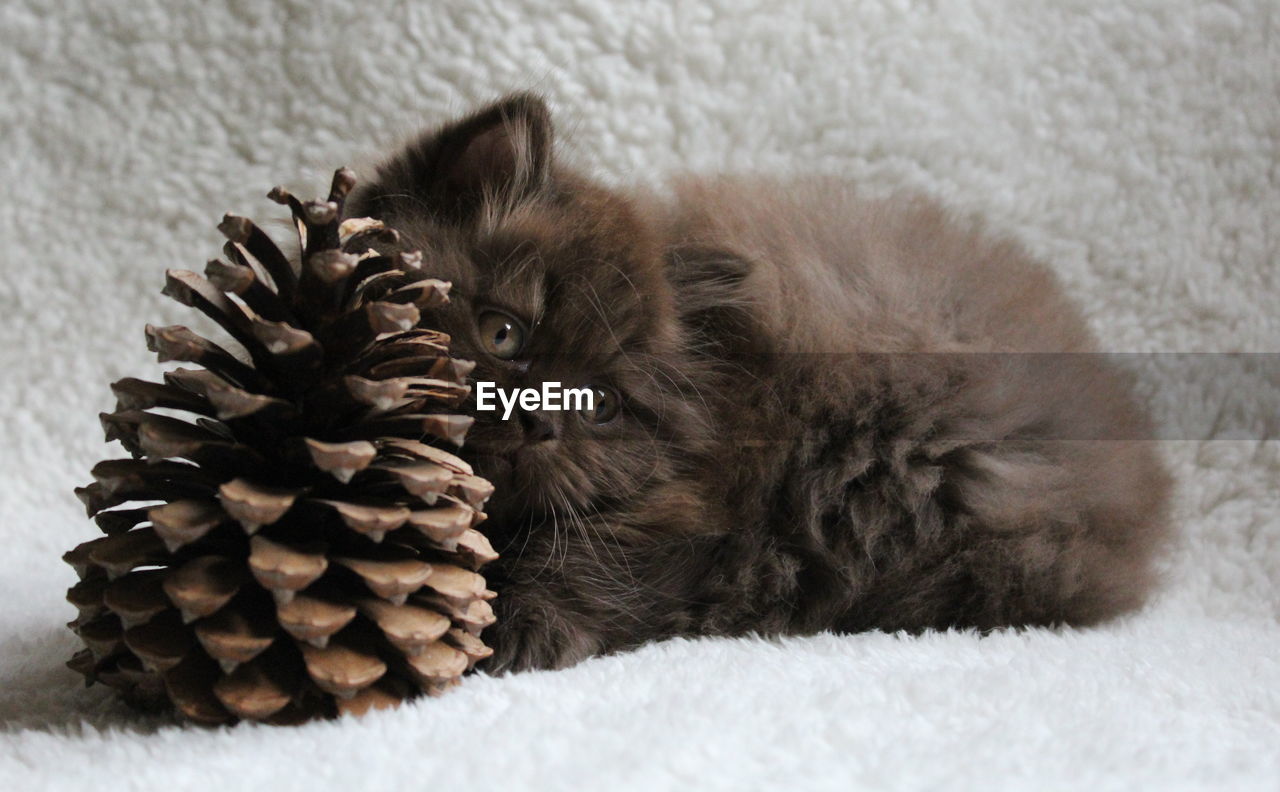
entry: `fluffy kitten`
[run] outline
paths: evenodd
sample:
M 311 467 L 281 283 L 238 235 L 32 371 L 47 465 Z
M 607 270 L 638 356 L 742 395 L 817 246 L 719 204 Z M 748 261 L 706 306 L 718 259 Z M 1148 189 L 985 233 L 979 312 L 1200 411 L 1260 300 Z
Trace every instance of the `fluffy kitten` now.
M 1152 583 L 1152 557 L 1166 535 L 1167 478 L 1143 436 L 1151 436 L 1122 376 L 1092 354 L 1095 343 L 1051 274 L 1014 245 L 957 225 L 925 200 L 866 202 L 836 182 L 769 183 L 724 179 L 683 181 L 665 199 L 607 189 L 556 161 L 548 109 L 538 97 L 517 94 L 455 123 L 427 132 L 381 166 L 375 178 L 353 198 L 352 211 L 383 217 L 404 230 L 454 285 L 452 303 L 429 320 L 452 334 L 457 353 L 478 361 L 474 376 L 512 389 L 550 381 L 595 387 L 598 405 L 590 413 L 525 412 L 507 422 L 481 411 L 464 455 L 499 486 L 485 528 L 504 557 L 486 573 L 499 593 L 490 670 L 567 666 L 588 656 L 670 636 L 1093 623 L 1139 605 Z

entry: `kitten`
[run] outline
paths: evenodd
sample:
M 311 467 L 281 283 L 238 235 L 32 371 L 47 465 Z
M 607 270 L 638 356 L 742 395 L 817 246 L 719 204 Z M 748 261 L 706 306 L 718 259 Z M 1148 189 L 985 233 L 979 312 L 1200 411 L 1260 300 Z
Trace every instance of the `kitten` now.
M 536 96 L 520 94 L 417 138 L 352 197 L 351 210 L 395 223 L 453 285 L 452 302 L 428 320 L 453 335 L 455 353 L 478 362 L 473 377 L 513 389 L 551 381 L 594 388 L 596 405 L 583 413 L 525 411 L 507 421 L 482 411 L 462 454 L 498 486 L 484 526 L 503 558 L 485 572 L 499 594 L 490 671 L 564 667 L 586 657 L 676 635 L 735 635 L 1093 623 L 1139 606 L 1152 584 L 1152 560 L 1166 536 L 1169 480 L 1143 436 L 1151 436 L 1122 375 L 1093 352 L 1091 334 L 1050 273 L 1013 245 L 955 223 L 923 199 L 865 202 L 840 182 L 692 179 L 677 183 L 667 198 L 608 189 L 557 161 L 548 109 Z

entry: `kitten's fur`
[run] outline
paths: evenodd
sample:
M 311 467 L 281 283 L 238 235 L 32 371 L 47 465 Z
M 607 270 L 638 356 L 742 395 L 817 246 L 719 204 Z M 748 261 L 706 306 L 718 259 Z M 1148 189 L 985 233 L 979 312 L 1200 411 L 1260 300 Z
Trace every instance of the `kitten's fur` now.
M 621 415 L 600 427 L 565 412 L 501 420 L 481 412 L 464 454 L 499 485 L 485 527 L 504 557 L 486 573 L 499 593 L 490 670 L 565 666 L 589 656 L 668 636 L 1093 623 L 1139 605 L 1152 583 L 1152 558 L 1166 534 L 1167 476 L 1142 438 L 1148 429 L 1121 376 L 1092 354 L 1050 360 L 1026 352 L 1090 352 L 1095 342 L 1049 272 L 1011 244 L 958 225 L 925 200 L 863 201 L 842 184 L 817 180 L 787 184 L 720 179 L 686 181 L 666 200 L 606 189 L 555 160 L 549 111 L 537 97 L 519 94 L 460 121 L 426 133 L 380 167 L 376 179 L 353 196 L 352 211 L 383 217 L 402 229 L 454 286 L 452 303 L 429 320 L 452 334 L 456 354 L 476 360 L 475 378 L 512 386 L 608 384 L 624 395 Z M 503 308 L 533 328 L 517 360 L 503 361 L 486 352 L 474 316 L 487 306 Z

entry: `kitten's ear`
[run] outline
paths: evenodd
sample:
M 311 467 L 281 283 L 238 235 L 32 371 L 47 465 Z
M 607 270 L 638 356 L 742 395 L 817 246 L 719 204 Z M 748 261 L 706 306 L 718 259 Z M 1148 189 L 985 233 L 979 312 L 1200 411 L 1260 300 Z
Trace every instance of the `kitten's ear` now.
M 467 117 L 424 135 L 380 170 L 383 192 L 405 191 L 425 199 L 428 205 L 444 216 L 464 221 L 486 200 L 512 203 L 543 189 L 550 180 L 552 149 L 552 127 L 549 110 L 541 98 L 528 92 L 511 95 Z
M 543 188 L 549 176 L 551 162 L 552 128 L 549 111 L 542 99 L 532 94 L 523 93 L 510 96 L 441 131 L 441 164 L 448 187 L 459 192 L 522 196 Z

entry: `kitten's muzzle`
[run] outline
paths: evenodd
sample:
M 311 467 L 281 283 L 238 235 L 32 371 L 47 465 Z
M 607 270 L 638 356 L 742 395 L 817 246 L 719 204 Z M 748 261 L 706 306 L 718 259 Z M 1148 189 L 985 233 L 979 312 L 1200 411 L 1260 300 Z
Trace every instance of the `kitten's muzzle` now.
M 540 410 L 517 410 L 519 422 L 524 432 L 524 439 L 523 446 L 530 446 L 554 440 L 559 436 L 559 418 L 546 411 Z

